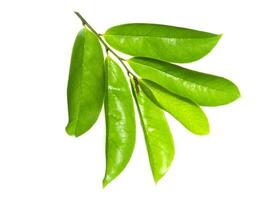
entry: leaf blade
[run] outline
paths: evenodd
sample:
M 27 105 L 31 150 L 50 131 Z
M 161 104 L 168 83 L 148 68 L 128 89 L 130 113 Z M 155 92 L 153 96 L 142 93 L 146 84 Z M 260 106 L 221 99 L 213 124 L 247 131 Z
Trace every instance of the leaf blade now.
M 171 26 L 156 24 L 134 23 L 132 24 L 124 24 L 112 27 L 106 31 L 103 35 L 105 39 L 111 46 L 117 50 L 122 52 L 133 56 L 153 58 L 170 62 L 181 63 L 186 63 L 195 61 L 203 57 L 209 53 L 214 47 L 217 43 L 221 37 L 221 35 L 218 35 L 201 31 Z
M 135 84 L 133 78 L 131 81 L 132 84 L 133 94 L 137 103 L 140 119 L 142 126 L 145 138 L 149 159 L 152 172 L 154 180 L 156 183 L 165 175 L 169 168 L 173 160 L 175 152 L 174 144 L 171 132 L 169 128 L 168 124 L 163 111 L 152 102 L 144 93 L 140 87 L 137 92 Z
M 77 137 L 81 135 L 91 128 L 97 120 L 101 110 L 103 104 L 104 94 L 104 61 L 102 49 L 100 44 L 96 36 L 85 27 L 78 33 L 78 34 L 75 40 L 72 53 L 69 76 L 67 93 L 68 101 L 69 121 L 66 127 L 66 131 L 69 135 L 73 135 Z
M 183 97 L 178 96 L 171 93 L 162 87 L 155 83 L 147 80 L 141 80 L 140 85 L 146 95 L 156 104 L 169 113 L 182 124 L 186 128 L 193 133 L 199 135 L 205 135 L 209 133 L 209 125 L 208 120 L 205 114 L 199 106 L 192 101 Z
M 103 187 L 104 187 L 117 177 L 123 170 L 126 166 L 129 161 L 133 151 L 135 143 L 135 118 L 133 105 L 132 98 L 129 87 L 128 83 L 122 71 L 118 65 L 108 56 L 106 59 L 106 63 L 105 67 L 106 71 L 106 89 L 105 104 L 106 132 L 106 170 L 105 175 L 103 181 Z
M 131 67 L 137 74 L 143 78 L 157 83 L 167 89 L 173 93 L 190 99 L 194 101 L 200 105 L 209 106 L 213 106 L 224 105 L 229 103 L 235 100 L 240 97 L 240 93 L 237 86 L 232 82 L 222 77 L 190 70 L 173 64 L 160 61 L 153 59 L 144 58 L 140 58 L 136 57 L 128 60 L 128 62 Z

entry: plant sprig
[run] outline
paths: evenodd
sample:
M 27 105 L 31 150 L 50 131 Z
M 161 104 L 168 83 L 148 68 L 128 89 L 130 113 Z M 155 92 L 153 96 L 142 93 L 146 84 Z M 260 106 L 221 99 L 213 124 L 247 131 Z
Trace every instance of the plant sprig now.
M 69 121 L 66 128 L 68 134 L 78 137 L 88 131 L 96 123 L 104 103 L 106 127 L 106 169 L 103 184 L 103 188 L 117 177 L 127 165 L 134 149 L 136 129 L 135 112 L 133 101 L 135 101 L 145 138 L 153 179 L 157 182 L 166 174 L 173 160 L 175 151 L 173 138 L 164 112 L 168 112 L 188 130 L 197 135 L 207 135 L 210 129 L 208 119 L 200 106 L 219 106 L 233 102 L 241 96 L 237 86 L 231 81 L 225 78 L 184 68 L 174 63 L 189 63 L 200 59 L 208 54 L 214 48 L 221 37 L 221 35 L 190 29 L 157 24 L 137 23 L 119 25 L 110 28 L 103 34 L 98 34 L 92 26 L 84 19 L 80 13 L 75 12 L 84 26 L 77 36 L 74 43 L 71 60 L 67 93 L 68 101 Z M 129 60 L 119 56 L 116 51 L 132 56 Z M 109 51 L 118 60 L 119 64 L 109 56 Z M 125 69 L 128 75 L 128 81 L 122 70 L 121 66 Z M 102 47 L 104 47 L 107 53 L 105 58 Z

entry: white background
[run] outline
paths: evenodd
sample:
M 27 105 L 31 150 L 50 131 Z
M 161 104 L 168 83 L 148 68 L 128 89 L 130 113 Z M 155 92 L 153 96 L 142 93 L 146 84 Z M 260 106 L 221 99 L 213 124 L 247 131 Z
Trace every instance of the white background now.
M 267 50 L 266 6 L 264 0 L 233 0 L 229 1 L 201 0 L 175 0 L 153 1 L 137 0 L 133 1 L 119 0 L 102 1 L 98 0 L 42 0 L 9 0 L 0 2 L 0 200 L 39 200 L 56 199 L 73 200 L 104 199 L 119 200 L 154 199 L 209 200 L 248 199 L 267 200 L 267 134 L 266 129 L 267 119 L 266 115 L 267 107 Z M 105 127 L 103 113 L 95 126 L 86 134 L 77 139 L 67 135 L 64 130 L 67 120 L 66 88 L 71 50 L 75 36 L 81 27 L 79 19 L 73 14 L 73 10 L 79 10 L 98 32 L 103 32 L 110 26 L 122 23 L 137 22 L 154 22 L 197 29 L 215 33 L 224 33 L 223 37 L 213 51 L 200 61 L 185 65 L 190 68 L 227 77 L 232 80 L 240 87 L 242 98 L 229 105 L 215 108 L 204 108 L 210 120 L 211 132 L 209 136 L 201 137 L 191 134 L 177 122 L 169 117 L 170 124 L 176 144 L 176 153 L 174 161 L 168 173 L 157 185 L 154 184 L 150 169 L 142 131 L 138 125 L 136 148 L 129 164 L 120 176 L 103 190 L 101 184 L 105 166 L 104 142 L 105 138 Z

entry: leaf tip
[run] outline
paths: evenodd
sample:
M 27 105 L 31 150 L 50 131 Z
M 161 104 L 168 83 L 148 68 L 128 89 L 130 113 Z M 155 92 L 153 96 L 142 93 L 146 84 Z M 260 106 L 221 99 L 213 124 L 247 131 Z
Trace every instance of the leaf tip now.
M 77 138 L 78 137 L 84 134 L 86 131 L 77 131 L 77 128 L 75 126 L 74 127 L 72 123 L 68 123 L 65 129 L 66 133 L 70 136 L 73 136 Z
M 154 181 L 155 184 L 159 184 L 158 183 L 166 174 L 168 172 L 172 162 L 174 158 L 175 153 L 174 148 L 174 143 L 173 146 L 173 152 L 171 153 L 171 157 L 167 165 L 160 169 L 162 170 L 158 171 L 158 174 L 156 171 L 152 170 L 153 177 Z
M 105 176 L 102 182 L 102 187 L 103 189 L 107 187 L 106 186 L 113 180 L 111 179 L 109 179 Z
M 105 189 L 105 188 L 108 184 L 109 183 L 103 180 L 102 184 L 102 188 Z
M 209 135 L 210 131 L 210 127 L 209 124 L 208 119 L 206 119 L 207 121 L 201 126 L 199 126 L 193 130 L 191 129 L 190 131 L 194 134 L 200 136 L 204 136 Z
M 174 157 L 174 153 L 170 162 L 167 167 L 162 170 L 158 173 L 153 173 L 153 177 L 154 181 L 155 184 L 159 184 L 157 183 L 165 176 L 169 169 Z
M 236 99 L 240 98 L 241 97 L 241 93 L 238 87 L 236 85 Z
M 153 176 L 155 185 L 159 184 L 158 183 L 161 179 L 166 173 L 165 171 L 164 173 L 160 174 L 156 176 L 156 175 Z
M 209 135 L 210 131 L 210 128 L 208 120 L 206 125 L 199 134 L 200 136 L 204 136 Z
M 205 136 L 209 135 L 210 131 L 208 130 L 206 130 L 201 132 L 195 133 L 195 134 L 199 136 Z
M 232 89 L 230 93 L 229 91 L 230 95 L 229 95 L 230 97 L 226 103 L 224 104 L 228 104 L 235 101 L 241 97 L 241 93 L 238 87 L 233 83 L 232 84 Z
M 72 130 L 72 126 L 70 124 L 69 122 L 65 128 L 66 133 L 70 136 L 75 136 L 75 132 Z

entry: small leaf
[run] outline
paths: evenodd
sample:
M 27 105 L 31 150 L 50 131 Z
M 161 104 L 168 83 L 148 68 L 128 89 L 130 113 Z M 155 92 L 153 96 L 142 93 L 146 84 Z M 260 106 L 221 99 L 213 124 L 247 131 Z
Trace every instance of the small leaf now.
M 158 85 L 153 82 L 146 80 L 140 80 L 140 85 L 143 90 L 148 97 L 155 103 L 163 109 L 170 113 L 174 117 L 179 121 L 189 130 L 193 133 L 200 135 L 205 135 L 209 133 L 209 125 L 208 120 L 206 116 L 199 106 L 192 101 L 183 97 L 171 93 L 162 87 Z
M 198 60 L 206 55 L 210 52 L 220 39 L 221 35 L 214 34 L 190 29 L 182 28 L 171 26 L 155 24 L 135 23 L 131 24 L 125 24 L 112 27 L 105 32 L 104 37 L 107 42 L 115 49 L 124 53 L 134 56 L 146 57 L 153 58 L 166 61 L 178 63 L 186 63 Z
M 172 135 L 163 111 L 150 100 L 144 93 L 141 89 L 137 90 L 135 85 L 134 80 L 131 80 L 133 92 L 134 96 L 136 100 L 141 122 L 143 129 L 145 137 L 148 154 L 151 168 L 155 182 L 158 182 L 165 174 L 168 170 L 171 164 L 174 157 L 175 151 Z
M 96 121 L 102 108 L 104 96 L 104 61 L 102 49 L 96 36 L 85 27 L 78 33 L 73 48 L 71 60 L 67 93 L 68 101 L 69 121 L 66 130 L 69 135 L 73 135 L 77 137 L 81 135 L 91 128 Z
M 103 180 L 103 185 L 104 187 L 121 173 L 129 161 L 133 151 L 135 143 L 135 132 L 136 128 L 135 123 L 135 117 L 132 97 L 131 94 L 128 83 L 121 68 L 109 57 L 107 57 L 105 66 L 106 72 L 106 86 L 105 107 L 106 129 L 106 169 L 105 176 Z
M 214 106 L 223 105 L 231 102 L 235 100 L 240 97 L 240 93 L 236 85 L 232 82 L 224 78 L 187 69 L 183 68 L 179 66 L 164 62 L 152 59 L 144 58 L 133 58 L 128 60 L 128 62 L 133 70 L 140 76 L 144 79 L 147 79 L 157 83 L 173 93 L 190 99 L 194 101 L 200 105 L 209 106 Z

